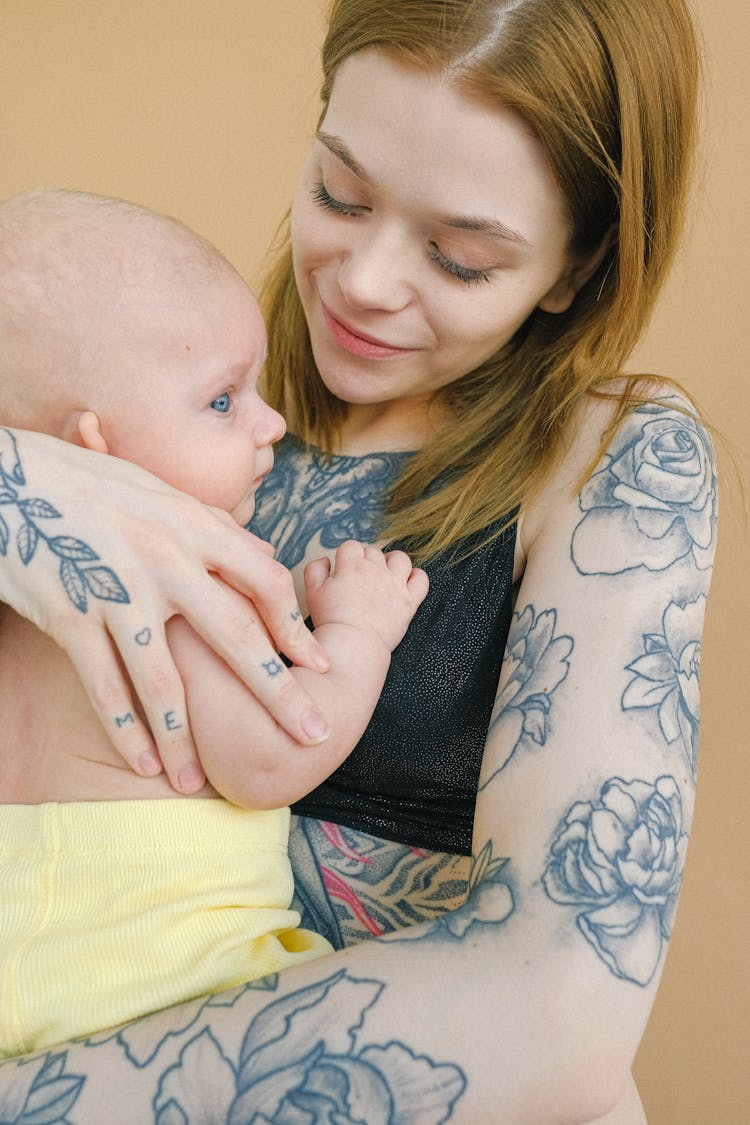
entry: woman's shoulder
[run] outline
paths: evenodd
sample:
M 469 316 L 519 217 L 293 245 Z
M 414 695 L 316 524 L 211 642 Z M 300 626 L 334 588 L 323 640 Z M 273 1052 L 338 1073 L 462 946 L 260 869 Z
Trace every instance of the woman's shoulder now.
M 585 396 L 571 414 L 558 454 L 547 476 L 522 513 L 518 533 L 527 551 L 549 521 L 551 513 L 567 509 L 578 519 L 593 510 L 601 508 L 626 510 L 635 525 L 662 524 L 671 514 L 702 540 L 708 535 L 706 524 L 715 516 L 716 496 L 715 458 L 710 434 L 699 408 L 687 391 L 671 380 L 623 378 Z

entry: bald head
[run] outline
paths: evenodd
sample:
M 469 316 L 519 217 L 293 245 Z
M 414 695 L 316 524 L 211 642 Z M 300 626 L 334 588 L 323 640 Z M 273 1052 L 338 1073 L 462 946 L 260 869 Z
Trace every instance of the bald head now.
M 160 315 L 172 304 L 176 310 L 218 277 L 236 273 L 216 248 L 178 221 L 125 201 L 83 193 L 57 190 L 25 193 L 0 204 L 0 419 L 4 424 L 41 430 L 59 435 L 72 408 L 94 408 L 117 390 L 117 372 L 110 363 L 114 347 L 125 344 L 129 334 L 153 315 L 155 293 L 159 295 Z

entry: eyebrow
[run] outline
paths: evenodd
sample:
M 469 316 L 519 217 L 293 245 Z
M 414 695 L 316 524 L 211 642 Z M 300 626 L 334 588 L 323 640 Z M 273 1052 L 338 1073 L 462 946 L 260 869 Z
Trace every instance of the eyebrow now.
M 483 217 L 442 215 L 436 218 L 441 225 L 455 229 L 485 233 L 528 248 L 530 243 L 522 234 L 498 220 Z M 320 129 L 316 135 L 321 143 L 360 179 L 367 183 L 371 183 L 368 175 L 341 139 Z
M 341 139 L 322 130 L 318 130 L 317 135 L 318 140 L 336 156 L 359 178 L 366 182 L 370 182 L 366 173 L 362 167 L 355 159 L 347 147 Z

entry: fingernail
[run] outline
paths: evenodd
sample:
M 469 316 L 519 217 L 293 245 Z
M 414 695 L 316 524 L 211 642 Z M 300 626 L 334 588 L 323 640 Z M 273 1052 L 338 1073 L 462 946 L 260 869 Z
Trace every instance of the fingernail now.
M 148 776 L 152 776 L 160 772 L 162 768 L 160 761 L 152 752 L 148 751 L 142 754 L 138 760 L 138 764 L 141 771 Z
M 315 711 L 308 711 L 302 716 L 301 725 L 303 731 L 308 738 L 317 742 L 321 742 L 328 736 L 329 732 L 328 725 L 321 715 Z
M 196 791 L 203 786 L 205 779 L 202 770 L 198 767 L 194 765 L 189 765 L 182 768 L 178 775 L 178 785 L 180 791 L 188 793 Z
M 318 647 L 312 649 L 312 657 L 314 665 L 322 671 L 328 671 L 330 667 L 330 661 L 322 648 Z

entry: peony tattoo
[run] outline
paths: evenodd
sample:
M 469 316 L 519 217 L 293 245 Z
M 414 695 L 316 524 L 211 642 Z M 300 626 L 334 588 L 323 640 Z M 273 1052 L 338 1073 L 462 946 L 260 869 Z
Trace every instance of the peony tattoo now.
M 175 1122 L 262 1122 L 266 1125 L 332 1121 L 350 1125 L 363 1121 L 439 1125 L 451 1117 L 453 1106 L 463 1093 L 467 1081 L 459 1067 L 418 1055 L 399 1041 L 362 1045 L 360 1038 L 367 1011 L 376 1004 L 383 987 L 380 982 L 355 978 L 342 971 L 316 984 L 298 990 L 269 1004 L 250 1024 L 236 1059 L 228 1059 L 208 1028 L 188 1043 L 176 1063 L 163 1074 L 154 1101 L 155 1125 L 171 1125 Z
M 551 858 L 542 880 L 548 896 L 557 903 L 579 908 L 577 919 L 579 929 L 614 975 L 645 987 L 653 977 L 664 946 L 671 934 L 683 872 L 688 838 L 683 829 L 682 803 L 674 777 L 660 776 L 654 785 L 639 779 L 629 782 L 613 777 L 602 787 L 597 801 L 574 803 L 560 827 L 551 849 Z
M 717 486 L 713 453 L 709 437 L 695 416 L 664 406 L 647 404 L 626 417 L 605 459 L 605 464 L 585 483 L 578 500 L 584 516 L 575 529 L 570 550 L 573 562 L 581 574 L 616 574 L 639 567 L 658 572 L 691 555 L 698 569 L 707 570 L 712 564 L 717 504 Z
M 697 771 L 700 707 L 699 698 L 700 678 L 701 634 L 707 598 L 703 595 L 683 605 L 672 601 L 663 614 L 661 632 L 643 635 L 643 654 L 626 666 L 633 675 L 622 696 L 623 710 L 656 708 L 661 732 L 669 745 L 681 742 L 695 779 Z

